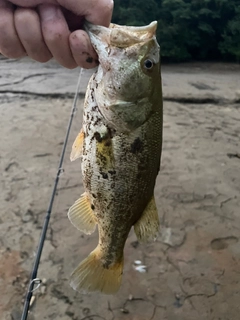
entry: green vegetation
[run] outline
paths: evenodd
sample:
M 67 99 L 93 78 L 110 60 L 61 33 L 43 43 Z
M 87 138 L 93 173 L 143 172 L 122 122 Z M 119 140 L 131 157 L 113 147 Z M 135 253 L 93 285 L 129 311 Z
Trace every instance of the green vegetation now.
M 115 0 L 115 7 L 113 17 L 113 22 L 120 24 L 131 25 L 144 25 L 149 23 L 154 20 L 158 20 L 158 28 L 157 37 L 161 47 L 161 55 L 165 61 L 184 61 L 192 59 L 199 60 L 224 60 L 240 62 L 240 0 Z

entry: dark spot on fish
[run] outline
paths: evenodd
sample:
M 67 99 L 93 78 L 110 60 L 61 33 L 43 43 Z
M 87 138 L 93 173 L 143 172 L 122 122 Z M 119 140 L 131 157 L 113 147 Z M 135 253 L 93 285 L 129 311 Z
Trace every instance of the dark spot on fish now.
M 139 171 L 143 171 L 146 170 L 146 165 L 143 163 L 139 163 L 138 165 L 138 169 Z
M 112 139 L 114 135 L 114 134 L 116 131 L 108 127 L 107 126 L 108 136 L 108 137 Z M 115 132 L 114 133 L 114 131 L 115 131 Z
M 86 187 L 89 189 L 87 190 L 91 190 L 91 181 L 92 173 L 91 169 L 87 168 L 86 167 L 85 175 L 85 179 L 84 179 Z
M 86 60 L 87 63 L 92 63 L 93 62 L 93 58 L 89 56 Z
M 95 138 L 98 142 L 102 142 L 102 138 L 99 132 L 95 132 L 94 135 Z
M 108 179 L 108 174 L 104 172 L 100 172 L 100 174 L 101 174 L 103 179 Z
M 131 152 L 134 153 L 134 154 L 139 152 L 142 151 L 143 147 L 143 145 L 142 141 L 138 138 L 137 137 L 131 145 Z
M 112 183 L 111 186 L 112 190 L 115 186 L 115 183 Z
M 91 98 L 93 102 L 94 100 L 94 89 L 92 87 L 91 92 Z
M 94 193 L 92 194 L 93 198 L 96 198 L 96 195 Z
M 98 108 L 97 104 L 96 106 L 94 106 L 92 107 L 92 111 L 96 111 Z
M 103 268 L 108 269 L 109 269 L 109 267 L 110 263 L 108 262 L 107 262 L 103 264 Z
M 107 147 L 111 146 L 111 140 L 107 140 L 104 145 Z
M 95 207 L 92 203 L 91 205 L 91 209 L 94 210 L 95 208 Z
M 120 222 L 122 219 L 122 217 L 118 215 L 116 217 L 115 215 L 115 220 L 116 222 Z
M 97 158 L 99 158 L 99 159 L 102 164 L 106 164 L 107 160 L 107 159 L 102 153 L 98 152 L 97 154 Z
M 116 171 L 114 170 L 109 170 L 108 173 L 112 174 L 110 175 L 116 174 Z
M 104 217 L 103 213 L 101 212 L 97 214 L 97 218 L 99 219 L 103 219 Z M 104 225 L 105 221 L 104 223 L 104 219 L 102 222 L 102 225 Z
M 101 119 L 99 118 L 97 118 L 94 123 L 94 126 L 97 126 Z

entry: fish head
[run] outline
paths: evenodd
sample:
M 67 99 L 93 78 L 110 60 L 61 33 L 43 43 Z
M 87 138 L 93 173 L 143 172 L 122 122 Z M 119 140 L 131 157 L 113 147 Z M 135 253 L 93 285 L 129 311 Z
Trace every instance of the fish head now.
M 88 23 L 86 28 L 92 44 L 98 55 L 99 59 L 99 66 L 96 78 L 97 84 L 97 102 L 99 107 L 104 115 L 110 119 L 109 110 L 127 121 L 129 117 L 128 113 L 136 112 L 135 118 L 143 119 L 139 122 L 145 122 L 144 118 L 151 110 L 149 104 L 154 96 L 154 90 L 156 91 L 158 86 L 159 95 L 161 92 L 160 61 L 160 49 L 155 36 L 157 27 L 156 21 L 146 26 L 140 27 L 123 26 L 111 24 L 109 28 L 93 25 Z M 148 111 L 144 110 L 144 107 L 139 108 L 139 103 L 145 100 L 144 104 Z M 138 125 L 135 119 L 134 125 Z M 141 112 L 141 117 L 137 114 Z

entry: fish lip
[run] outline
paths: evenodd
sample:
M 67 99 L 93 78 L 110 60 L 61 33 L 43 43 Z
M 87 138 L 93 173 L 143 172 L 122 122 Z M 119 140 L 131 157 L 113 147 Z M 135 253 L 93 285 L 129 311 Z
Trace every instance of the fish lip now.
M 107 70 L 109 67 L 108 55 L 108 51 L 110 40 L 110 29 L 106 27 L 95 25 L 87 21 L 85 21 L 84 26 L 84 28 L 88 35 L 90 39 L 92 45 L 98 56 L 98 58 L 100 65 L 104 68 L 102 69 Z
M 157 28 L 157 21 L 153 21 L 149 24 L 144 26 L 125 26 L 119 25 L 112 23 L 110 24 L 109 28 L 102 26 L 93 24 L 88 21 L 85 21 L 84 24 L 84 28 L 87 33 L 91 32 L 97 34 L 102 30 L 111 29 L 128 29 L 133 32 L 150 32 L 155 33 Z
M 127 29 L 131 31 L 132 32 L 148 32 L 154 34 L 155 34 L 157 27 L 157 21 L 153 21 L 149 24 L 144 26 L 123 26 L 111 23 L 110 26 L 112 29 L 116 28 L 123 29 Z
M 110 29 L 106 27 L 98 25 L 95 25 L 87 21 L 85 21 L 84 25 L 84 29 L 88 35 L 93 46 L 96 51 L 98 52 L 98 50 L 97 50 L 100 43 L 107 43 L 109 42 L 107 38 L 110 33 Z
M 109 29 L 106 27 L 102 26 L 93 24 L 88 21 L 85 21 L 83 26 L 84 30 L 88 33 L 87 34 L 91 33 L 96 35 L 102 31 L 104 30 L 102 29 Z
M 127 47 L 135 44 L 147 41 L 156 36 L 156 32 L 157 26 L 157 21 L 152 21 L 149 25 L 143 26 L 123 26 L 115 24 L 110 24 L 109 28 L 93 24 L 85 20 L 84 27 L 85 30 L 89 36 L 92 44 L 96 51 L 98 52 L 98 48 L 99 41 L 109 46 L 123 47 Z

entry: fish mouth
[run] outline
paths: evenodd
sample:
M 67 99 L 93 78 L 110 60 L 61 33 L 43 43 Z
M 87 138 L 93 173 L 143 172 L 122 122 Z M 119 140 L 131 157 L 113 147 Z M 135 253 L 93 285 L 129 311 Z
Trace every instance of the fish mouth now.
M 84 27 L 90 38 L 92 44 L 94 48 L 99 55 L 102 53 L 103 46 L 108 47 L 112 46 L 114 47 L 125 48 L 136 44 L 145 42 L 155 37 L 157 26 L 157 21 L 154 21 L 148 25 L 144 26 L 137 27 L 129 26 L 123 26 L 115 24 L 110 24 L 109 28 L 97 25 L 94 25 L 88 22 L 85 22 Z

